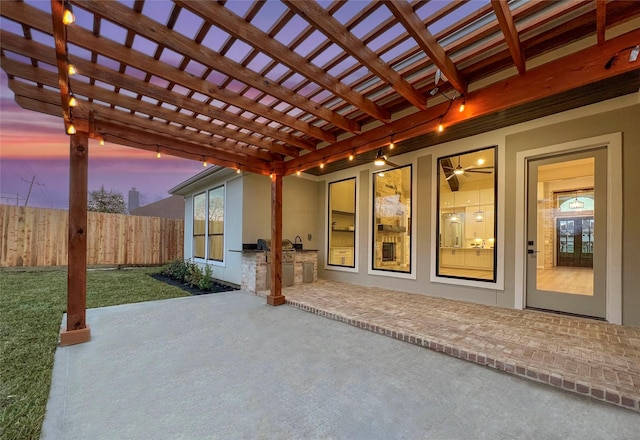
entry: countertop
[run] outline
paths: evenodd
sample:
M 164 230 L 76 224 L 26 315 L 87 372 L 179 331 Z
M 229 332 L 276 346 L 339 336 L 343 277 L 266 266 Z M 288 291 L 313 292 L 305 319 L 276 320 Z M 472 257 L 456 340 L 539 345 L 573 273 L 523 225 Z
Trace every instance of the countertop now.
M 266 252 L 263 250 L 252 249 L 236 250 L 232 250 L 231 248 L 230 252 L 252 253 L 261 253 Z M 295 250 L 296 253 L 314 252 L 318 252 L 318 249 L 304 249 L 300 250 Z M 291 251 L 295 249 L 290 249 L 292 250 L 288 250 L 286 251 Z

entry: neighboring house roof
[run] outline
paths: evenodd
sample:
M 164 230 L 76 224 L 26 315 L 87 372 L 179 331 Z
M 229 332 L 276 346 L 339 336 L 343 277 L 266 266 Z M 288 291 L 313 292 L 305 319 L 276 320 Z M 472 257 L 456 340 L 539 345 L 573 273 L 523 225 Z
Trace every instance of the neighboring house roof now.
M 228 173 L 235 172 L 232 170 L 218 165 L 214 165 L 191 177 L 168 190 L 169 194 L 183 196 L 187 195 L 195 189 L 203 185 L 220 177 L 224 172 Z
M 129 215 L 169 218 L 182 219 L 184 216 L 184 200 L 183 196 L 173 195 L 170 197 L 142 206 L 131 211 Z

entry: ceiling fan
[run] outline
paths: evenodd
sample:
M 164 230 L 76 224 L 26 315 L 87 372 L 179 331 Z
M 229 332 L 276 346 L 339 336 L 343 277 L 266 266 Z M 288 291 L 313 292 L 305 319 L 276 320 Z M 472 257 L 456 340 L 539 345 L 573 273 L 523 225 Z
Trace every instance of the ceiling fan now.
M 466 173 L 475 173 L 490 174 L 494 171 L 488 171 L 494 169 L 494 166 L 482 167 L 473 167 L 475 166 L 461 167 L 460 156 L 458 156 L 458 164 L 455 168 L 447 166 L 442 165 L 446 174 L 451 173 L 446 179 L 447 181 L 451 179 L 455 176 L 460 176 Z
M 382 154 L 382 148 L 380 148 L 377 153 L 373 164 L 379 167 L 387 165 L 386 166 L 394 168 L 400 167 L 399 166 L 391 162 L 387 159 L 387 156 Z

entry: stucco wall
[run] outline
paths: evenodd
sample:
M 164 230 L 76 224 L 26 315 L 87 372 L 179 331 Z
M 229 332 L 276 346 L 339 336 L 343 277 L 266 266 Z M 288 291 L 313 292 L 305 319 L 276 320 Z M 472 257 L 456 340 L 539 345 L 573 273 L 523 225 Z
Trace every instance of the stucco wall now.
M 319 241 L 317 235 L 320 220 L 317 201 L 318 193 L 318 182 L 301 177 L 293 176 L 288 176 L 283 179 L 283 238 L 294 241 L 296 236 L 301 237 L 305 249 L 317 249 Z M 255 243 L 258 238 L 271 238 L 271 181 L 267 176 L 253 175 L 245 175 L 244 180 L 244 198 L 243 239 L 243 243 Z

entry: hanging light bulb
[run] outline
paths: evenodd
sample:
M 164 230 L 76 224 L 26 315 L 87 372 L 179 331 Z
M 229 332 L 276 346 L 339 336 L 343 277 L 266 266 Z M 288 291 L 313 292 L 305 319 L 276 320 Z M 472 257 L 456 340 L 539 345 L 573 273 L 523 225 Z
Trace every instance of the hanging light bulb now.
M 68 101 L 68 105 L 71 107 L 75 107 L 77 106 L 77 102 L 76 98 L 72 95 L 71 94 Z
M 375 159 L 374 161 L 374 165 L 377 166 L 384 166 L 386 163 L 384 156 L 382 155 L 382 151 L 383 150 L 379 149 Z
M 236 170 L 236 174 L 240 174 L 241 172 L 240 168 L 237 168 Z
M 104 146 L 105 143 L 104 138 L 100 138 L 99 141 L 99 145 Z
M 348 158 L 349 161 L 353 161 L 354 157 L 354 155 L 355 154 L 351 153 Z
M 68 64 L 67 70 L 69 75 L 71 76 L 76 74 L 78 72 L 76 67 L 72 64 Z
M 389 149 L 392 150 L 395 148 L 395 144 L 393 140 L 393 134 L 392 132 L 389 145 Z
M 301 175 L 301 171 L 299 170 L 297 170 L 296 173 L 297 176 L 300 176 Z
M 323 169 L 325 165 L 324 162 L 321 162 L 319 166 L 321 170 L 322 169 Z
M 205 158 L 203 156 L 203 167 L 207 167 L 207 162 Z
M 67 134 L 72 135 L 76 133 L 76 130 L 73 124 L 69 124 L 69 126 L 67 128 Z
M 64 9 L 62 19 L 63 24 L 68 25 L 72 24 L 74 23 L 76 19 L 74 14 L 73 13 L 71 5 L 67 2 L 65 2 L 64 5 Z
M 462 102 L 459 107 L 459 112 L 463 112 L 465 109 L 466 99 L 463 94 L 462 97 Z
M 444 125 L 442 123 L 442 121 L 441 121 L 438 126 L 438 132 L 443 132 L 444 130 Z
M 67 26 L 76 22 L 76 17 L 71 10 L 71 5 L 67 4 L 65 4 L 64 12 L 62 14 L 62 22 Z
M 157 149 L 156 158 L 159 159 L 162 157 L 158 147 Z

